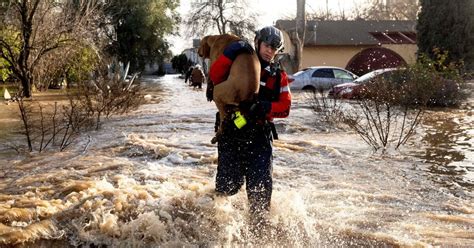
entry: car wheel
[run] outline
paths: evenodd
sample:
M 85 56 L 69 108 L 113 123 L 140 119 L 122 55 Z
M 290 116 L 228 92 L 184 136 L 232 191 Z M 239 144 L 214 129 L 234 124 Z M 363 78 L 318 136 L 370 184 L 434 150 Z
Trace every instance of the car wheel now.
M 316 88 L 312 86 L 306 86 L 301 89 L 305 92 L 312 93 L 316 93 Z

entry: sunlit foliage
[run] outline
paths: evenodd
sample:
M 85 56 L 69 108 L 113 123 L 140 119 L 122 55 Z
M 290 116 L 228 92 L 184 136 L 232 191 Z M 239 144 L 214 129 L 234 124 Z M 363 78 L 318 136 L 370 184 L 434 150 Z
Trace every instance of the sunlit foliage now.
M 111 27 L 108 34 L 113 41 L 108 48 L 110 54 L 118 57 L 120 61 L 126 63 L 130 62 L 130 70 L 133 72 L 143 69 L 147 63 L 161 62 L 166 58 L 170 56 L 169 43 L 164 37 L 168 34 L 176 33 L 176 26 L 179 21 L 179 17 L 176 10 L 180 1 L 174 0 L 127 0 L 123 1 L 110 1 L 106 6 L 105 12 L 109 19 L 108 27 Z

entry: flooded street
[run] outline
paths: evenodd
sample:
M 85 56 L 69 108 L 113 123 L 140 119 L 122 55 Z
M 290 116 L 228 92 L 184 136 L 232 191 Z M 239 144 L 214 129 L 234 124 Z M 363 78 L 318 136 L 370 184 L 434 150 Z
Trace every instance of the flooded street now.
M 214 127 L 215 105 L 206 101 L 204 89 L 192 89 L 174 74 L 160 78 L 146 78 L 144 83 L 154 90 L 149 92 L 151 100 L 130 115 L 114 117 L 105 123 L 101 130 L 85 134 L 78 144 L 61 153 L 39 154 L 25 158 L 8 151 L 8 139 L 23 138 L 17 134 L 10 135 L 7 130 L 16 126 L 14 118 L 1 113 L 0 178 L 0 246 L 21 245 L 39 247 L 61 247 L 87 245 L 118 247 L 221 247 L 247 246 L 296 247 L 432 247 L 472 247 L 474 240 L 474 134 L 472 105 L 448 112 L 439 110 L 428 113 L 423 126 L 409 146 L 398 153 L 384 155 L 376 154 L 354 133 L 346 131 L 322 132 L 303 93 L 294 93 L 294 103 L 288 119 L 276 119 L 280 139 L 274 142 L 274 187 L 269 226 L 256 235 L 249 230 L 245 187 L 236 195 L 228 197 L 214 195 L 214 179 L 216 171 L 217 147 L 210 143 Z
M 426 132 L 422 138 L 422 148 L 412 154 L 420 159 L 424 162 L 426 169 L 430 171 L 433 180 L 441 184 L 454 190 L 457 188 L 466 189 L 474 189 L 474 117 L 473 102 L 471 98 L 469 103 L 461 107 L 461 109 L 441 110 L 429 111 L 425 116 L 423 124 Z

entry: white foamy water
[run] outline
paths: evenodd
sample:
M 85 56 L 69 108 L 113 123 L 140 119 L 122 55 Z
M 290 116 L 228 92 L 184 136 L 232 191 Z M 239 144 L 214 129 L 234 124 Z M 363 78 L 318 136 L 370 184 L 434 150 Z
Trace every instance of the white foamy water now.
M 160 78 L 149 78 L 145 84 L 162 91 L 149 91 L 151 102 L 130 115 L 111 119 L 100 131 L 89 133 L 91 141 L 86 150 L 87 138 L 66 152 L 36 155 L 27 159 L 1 159 L 0 186 L 0 245 L 23 244 L 48 247 L 74 246 L 91 244 L 118 247 L 246 246 L 295 247 L 393 246 L 418 247 L 442 246 L 469 247 L 474 243 L 474 205 L 472 187 L 452 184 L 448 187 L 436 180 L 426 160 L 399 153 L 392 155 L 374 155 L 357 135 L 343 131 L 323 132 L 305 100 L 304 94 L 296 93 L 289 119 L 276 120 L 280 139 L 274 142 L 274 188 L 269 224 L 256 233 L 250 228 L 245 187 L 235 196 L 223 197 L 214 195 L 214 178 L 216 170 L 217 148 L 211 144 L 216 107 L 205 100 L 205 90 L 191 89 L 175 76 Z

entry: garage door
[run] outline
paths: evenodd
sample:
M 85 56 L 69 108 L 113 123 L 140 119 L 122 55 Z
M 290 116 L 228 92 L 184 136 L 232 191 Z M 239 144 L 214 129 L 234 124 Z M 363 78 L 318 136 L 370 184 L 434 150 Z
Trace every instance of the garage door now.
M 351 71 L 359 76 L 371 71 L 378 69 L 405 66 L 407 63 L 401 56 L 395 52 L 389 49 L 378 47 L 376 48 L 368 48 L 355 55 L 349 62 L 346 67 L 347 70 Z

